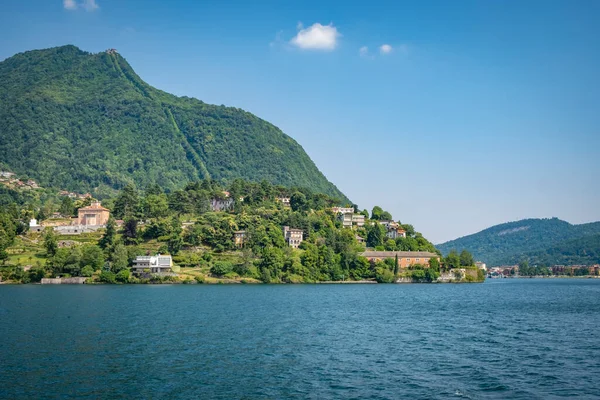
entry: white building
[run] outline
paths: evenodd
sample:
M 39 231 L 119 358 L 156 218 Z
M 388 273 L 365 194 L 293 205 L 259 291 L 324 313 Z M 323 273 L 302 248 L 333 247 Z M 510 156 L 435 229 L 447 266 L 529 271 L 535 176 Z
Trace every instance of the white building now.
M 342 226 L 347 228 L 351 228 L 354 226 L 362 227 L 365 223 L 365 216 L 361 214 L 357 214 L 354 212 L 354 208 L 334 207 L 330 210 L 338 215 L 338 219 L 342 222 Z
M 44 229 L 43 228 L 42 226 L 38 224 L 36 219 L 31 219 L 29 223 L 29 231 L 34 232 L 40 232 Z
M 285 197 L 281 196 L 283 197 L 276 197 L 276 201 L 277 201 L 283 204 L 284 207 L 290 207 L 290 203 L 291 199 L 290 197 Z
M 350 207 L 349 208 L 341 207 L 334 207 L 330 210 L 334 213 L 339 214 L 353 214 L 354 212 L 354 208 Z
M 211 207 L 212 211 L 226 211 L 231 210 L 234 204 L 234 199 L 230 197 L 227 197 L 223 199 L 215 198 L 211 199 Z
M 134 264 L 132 270 L 134 274 L 141 274 L 145 272 L 147 273 L 165 275 L 173 275 L 173 266 L 172 259 L 171 255 L 161 255 L 159 254 L 155 256 L 139 256 L 134 260 Z

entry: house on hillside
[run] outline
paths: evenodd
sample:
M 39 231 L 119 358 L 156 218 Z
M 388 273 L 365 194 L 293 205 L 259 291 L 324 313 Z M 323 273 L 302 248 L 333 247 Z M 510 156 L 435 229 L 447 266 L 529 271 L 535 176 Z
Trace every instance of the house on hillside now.
M 88 226 L 97 226 L 101 225 L 103 226 L 107 224 L 110 214 L 109 210 L 101 206 L 101 202 L 95 201 L 90 205 L 86 207 L 82 207 L 78 209 L 78 216 L 77 225 Z
M 247 235 L 246 231 L 242 230 L 240 230 L 234 232 L 234 243 L 236 247 L 241 248 L 242 248 L 246 241 Z
M 38 224 L 36 219 L 31 219 L 29 223 L 29 231 L 32 232 L 42 232 L 44 228 L 44 227 Z
M 334 207 L 330 210 L 335 214 L 337 214 L 338 220 L 340 220 L 343 227 L 348 228 L 356 227 L 360 227 L 364 226 L 365 222 L 365 215 L 354 213 L 354 208 L 350 207 Z
M 394 221 L 390 220 L 381 220 L 380 219 L 379 224 L 383 225 L 386 229 L 386 237 L 390 238 L 391 239 L 395 239 L 399 237 L 406 237 L 406 231 L 402 228 L 400 224 Z
M 134 260 L 134 264 L 132 268 L 132 272 L 137 275 L 140 275 L 145 273 L 164 276 L 177 276 L 173 271 L 173 264 L 171 255 L 163 255 L 159 254 L 155 256 L 139 256 Z
M 211 207 L 212 211 L 218 212 L 223 211 L 228 211 L 232 209 L 234 205 L 234 198 L 230 197 L 230 193 L 226 191 L 223 192 L 223 197 L 213 197 L 211 200 Z
M 303 239 L 303 229 L 291 228 L 288 226 L 283 226 L 283 232 L 286 243 L 291 247 L 296 248 L 302 243 Z
M 281 197 L 276 197 L 276 201 L 282 203 L 284 207 L 290 207 L 291 205 L 290 203 L 291 199 L 290 197 L 280 196 Z

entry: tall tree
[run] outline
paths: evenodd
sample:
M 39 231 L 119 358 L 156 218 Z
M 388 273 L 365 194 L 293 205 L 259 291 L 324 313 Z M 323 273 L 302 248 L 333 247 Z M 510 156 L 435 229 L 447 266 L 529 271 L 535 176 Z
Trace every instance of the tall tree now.
M 130 217 L 125 220 L 123 230 L 123 236 L 126 244 L 137 244 L 137 237 L 138 233 L 137 226 L 137 221 L 134 217 Z
M 290 205 L 293 211 L 303 211 L 306 209 L 307 205 L 307 201 L 306 196 L 302 193 L 298 191 L 297 191 L 292 194 L 292 195 L 290 199 Z
M 460 256 L 460 265 L 463 266 L 473 266 L 475 263 L 472 254 L 465 249 L 461 251 Z
M 138 196 L 137 191 L 133 185 L 129 184 L 122 190 L 120 194 L 117 198 L 115 202 L 114 209 L 114 215 L 119 218 L 124 218 L 128 216 L 137 216 L 139 204 L 139 200 Z
M 378 223 L 368 227 L 368 231 L 366 243 L 368 247 L 373 247 L 382 246 L 384 242 L 386 236 L 385 227 Z
M 61 202 L 60 208 L 59 209 L 59 213 L 65 216 L 72 216 L 74 213 L 74 204 L 72 199 L 68 196 L 64 196 Z
M 115 243 L 116 239 L 116 223 L 112 215 L 108 220 L 105 233 L 99 241 L 98 244 L 102 249 L 109 249 L 113 247 Z
M 46 250 L 46 252 L 49 257 L 53 257 L 56 253 L 58 249 L 58 244 L 56 236 L 52 228 L 47 228 L 46 231 L 44 238 L 44 246 Z

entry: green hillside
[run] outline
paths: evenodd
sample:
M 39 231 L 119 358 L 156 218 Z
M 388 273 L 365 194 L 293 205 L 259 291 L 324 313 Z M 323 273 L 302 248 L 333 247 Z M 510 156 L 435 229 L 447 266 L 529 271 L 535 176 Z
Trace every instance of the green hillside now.
M 595 234 L 567 241 L 560 243 L 542 251 L 527 253 L 524 258 L 528 260 L 530 265 L 587 265 L 600 264 L 600 234 Z
M 83 192 L 108 193 L 131 182 L 142 188 L 154 182 L 168 189 L 181 188 L 189 181 L 209 178 L 227 182 L 237 177 L 253 181 L 267 180 L 272 183 L 288 186 L 301 186 L 345 200 L 345 196 L 321 173 L 299 144 L 275 126 L 241 109 L 207 104 L 197 99 L 174 96 L 151 87 L 140 78 L 122 56 L 115 52 L 87 53 L 74 46 L 65 46 L 50 49 L 25 52 L 0 62 L 0 166 L 37 180 L 41 185 Z
M 445 254 L 454 249 L 467 249 L 479 260 L 483 261 L 492 266 L 499 265 L 515 264 L 524 259 L 528 259 L 530 263 L 563 264 L 569 259 L 569 264 L 589 264 L 600 249 L 599 242 L 590 237 L 600 234 L 600 222 L 574 225 L 556 218 L 550 219 L 529 219 L 497 225 L 477 233 L 435 246 Z

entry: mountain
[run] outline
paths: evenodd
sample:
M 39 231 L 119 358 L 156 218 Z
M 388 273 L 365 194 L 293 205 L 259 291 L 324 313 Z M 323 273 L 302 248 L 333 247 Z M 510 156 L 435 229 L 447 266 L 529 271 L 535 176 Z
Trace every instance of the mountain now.
M 600 235 L 600 222 L 574 225 L 556 218 L 549 219 L 529 219 L 497 225 L 477 233 L 435 246 L 445 254 L 453 249 L 457 250 L 466 249 L 473 253 L 475 258 L 483 261 L 492 266 L 501 265 L 515 264 L 524 259 L 528 259 L 530 263 L 557 264 L 580 264 L 599 263 L 600 245 L 597 235 Z
M 178 97 L 151 87 L 140 78 L 122 56 L 114 50 L 92 54 L 70 45 L 21 53 L 0 62 L 0 167 L 34 179 L 42 185 L 76 191 L 101 193 L 133 183 L 142 188 L 153 182 L 167 188 L 182 187 L 187 181 L 210 178 L 226 182 L 238 177 L 254 181 L 266 180 L 275 184 L 304 187 L 347 201 L 346 197 L 323 175 L 298 143 L 275 126 L 241 109 L 207 104 L 194 98 Z

